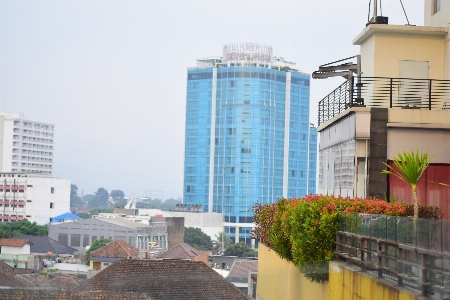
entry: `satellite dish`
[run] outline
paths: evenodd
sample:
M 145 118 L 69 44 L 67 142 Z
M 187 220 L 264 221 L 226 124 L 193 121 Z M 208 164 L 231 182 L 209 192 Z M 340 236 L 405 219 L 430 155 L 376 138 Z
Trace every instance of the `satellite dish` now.
M 159 243 L 157 242 L 148 242 L 148 246 L 153 247 L 158 247 L 159 245 Z

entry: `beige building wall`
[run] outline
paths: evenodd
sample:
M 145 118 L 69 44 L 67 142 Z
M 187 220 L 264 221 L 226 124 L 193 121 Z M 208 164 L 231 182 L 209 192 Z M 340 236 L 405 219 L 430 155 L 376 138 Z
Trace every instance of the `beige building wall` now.
M 330 274 L 329 287 L 329 300 L 355 299 L 376 300 L 384 299 L 401 300 L 412 300 L 425 299 L 420 296 L 420 291 L 404 287 L 398 287 L 394 281 L 383 279 L 379 279 L 374 275 L 367 272 L 359 272 L 359 268 L 354 267 L 347 264 L 336 261 L 331 261 L 329 267 Z
M 407 110 L 397 109 L 388 109 L 388 125 L 387 148 L 388 159 L 395 157 L 399 152 L 408 151 L 413 151 L 426 152 L 433 157 L 433 163 L 445 163 L 450 164 L 450 120 L 448 111 L 438 111 L 411 109 Z
M 328 283 L 313 283 L 306 278 L 293 263 L 287 261 L 282 259 L 271 249 L 260 243 L 258 250 L 258 273 L 257 296 L 262 300 L 312 300 L 328 300 Z
M 425 0 L 424 15 L 424 25 L 427 26 L 446 27 L 450 28 L 449 24 L 450 22 L 450 0 L 441 0 L 441 8 L 439 12 L 435 12 L 435 0 Z M 444 39 L 444 78 L 448 80 L 450 77 L 450 36 L 448 33 Z
M 444 79 L 444 39 L 448 32 L 448 28 L 438 27 L 412 26 L 398 25 L 372 24 L 367 27 L 354 39 L 353 44 L 361 46 L 361 66 L 364 77 L 384 77 L 399 78 L 399 61 L 403 60 L 420 61 L 428 61 L 430 66 L 429 71 L 429 78 L 436 79 Z

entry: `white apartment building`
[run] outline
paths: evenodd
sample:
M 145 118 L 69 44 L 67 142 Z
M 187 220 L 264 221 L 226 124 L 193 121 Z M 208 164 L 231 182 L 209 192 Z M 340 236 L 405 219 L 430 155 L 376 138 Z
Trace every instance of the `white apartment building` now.
M 71 180 L 41 176 L 37 176 L 33 173 L 0 173 L 0 222 L 19 221 L 25 218 L 32 222 L 36 222 L 41 225 L 48 224 L 51 220 L 54 217 L 70 211 L 70 196 Z
M 53 154 L 54 132 L 54 125 L 25 119 L 22 113 L 8 112 L 0 112 L 0 172 L 19 172 L 36 173 L 40 175 L 44 175 L 51 176 L 53 167 Z

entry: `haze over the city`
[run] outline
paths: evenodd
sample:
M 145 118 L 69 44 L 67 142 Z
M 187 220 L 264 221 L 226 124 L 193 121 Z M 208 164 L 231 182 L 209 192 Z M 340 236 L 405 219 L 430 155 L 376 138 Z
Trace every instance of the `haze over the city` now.
M 132 0 L 110 1 L 42 1 L 0 0 L 0 110 L 22 112 L 27 119 L 55 124 L 54 176 L 71 179 L 86 194 L 95 192 L 101 186 L 108 190 L 121 189 L 127 194 L 144 190 L 161 190 L 165 199 L 182 197 L 186 85 L 187 68 L 196 66 L 196 59 L 214 55 L 221 56 L 223 44 L 235 42 L 251 42 L 272 45 L 275 55 L 296 63 L 299 70 L 311 74 L 320 65 L 355 55 L 359 52 L 358 47 L 352 45 L 353 38 L 364 29 L 368 17 L 369 1 L 354 0 L 350 1 L 245 1 L 136 1 Z M 310 122 L 317 124 L 317 102 L 345 79 L 311 80 L 311 97 Z M 400 1 L 382 1 L 382 14 L 389 17 L 389 24 L 407 24 Z M 410 24 L 423 25 L 423 1 L 403 0 Z

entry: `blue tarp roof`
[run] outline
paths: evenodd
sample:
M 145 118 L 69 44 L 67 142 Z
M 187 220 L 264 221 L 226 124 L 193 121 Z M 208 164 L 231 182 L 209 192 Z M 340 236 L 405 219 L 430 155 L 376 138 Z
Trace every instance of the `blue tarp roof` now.
M 82 218 L 70 212 L 68 212 L 61 215 L 51 218 L 51 221 L 54 222 L 61 222 L 65 220 L 82 220 Z

